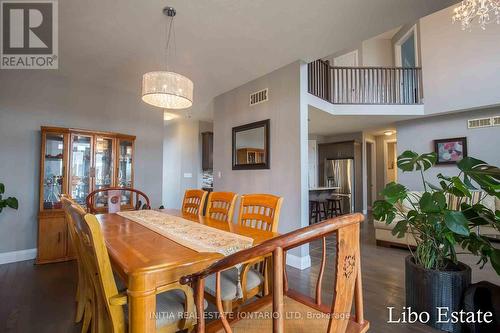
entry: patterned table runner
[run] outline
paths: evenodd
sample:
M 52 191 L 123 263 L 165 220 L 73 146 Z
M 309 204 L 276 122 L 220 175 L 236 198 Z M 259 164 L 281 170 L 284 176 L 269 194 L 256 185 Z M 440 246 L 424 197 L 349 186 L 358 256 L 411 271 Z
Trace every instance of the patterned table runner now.
M 219 253 L 226 256 L 250 247 L 253 245 L 253 239 L 248 237 L 229 232 L 214 228 L 176 216 L 152 210 L 139 210 L 137 211 L 123 211 L 117 212 L 117 214 L 131 220 L 144 226 L 182 245 L 198 252 L 212 252 Z

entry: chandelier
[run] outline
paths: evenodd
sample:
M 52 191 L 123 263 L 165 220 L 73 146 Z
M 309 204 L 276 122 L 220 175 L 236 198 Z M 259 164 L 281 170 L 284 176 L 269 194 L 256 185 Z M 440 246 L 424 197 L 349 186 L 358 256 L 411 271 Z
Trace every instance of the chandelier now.
M 459 6 L 454 9 L 454 14 L 452 18 L 453 22 L 460 22 L 463 30 L 471 30 L 471 24 L 477 17 L 480 27 L 485 30 L 487 24 L 496 21 L 497 24 L 500 24 L 500 0 L 463 0 Z
M 168 61 L 167 62 L 165 71 L 153 71 L 144 74 L 142 84 L 142 100 L 151 105 L 168 109 L 183 109 L 192 106 L 193 98 L 193 82 L 188 78 L 180 74 L 168 70 Z M 170 7 L 165 7 L 162 13 L 171 18 L 167 35 L 166 55 L 168 60 L 168 53 L 173 22 L 176 12 L 174 8 Z

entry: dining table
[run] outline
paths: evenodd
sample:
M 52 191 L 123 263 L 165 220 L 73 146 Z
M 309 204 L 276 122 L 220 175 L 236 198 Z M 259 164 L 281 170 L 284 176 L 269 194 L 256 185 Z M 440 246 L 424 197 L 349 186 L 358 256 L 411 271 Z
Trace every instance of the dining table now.
M 113 270 L 121 279 L 126 286 L 128 295 L 129 327 L 129 332 L 136 333 L 151 333 L 156 331 L 156 324 L 153 315 L 156 311 L 156 294 L 167 288 L 170 284 L 177 283 L 181 277 L 201 271 L 217 260 L 222 258 L 223 254 L 212 252 L 198 252 L 144 226 L 132 220 L 114 213 L 96 215 L 100 223 Z M 158 211 L 220 230 L 252 238 L 255 246 L 280 234 L 272 232 L 216 220 L 205 216 L 183 214 L 180 210 L 167 209 Z

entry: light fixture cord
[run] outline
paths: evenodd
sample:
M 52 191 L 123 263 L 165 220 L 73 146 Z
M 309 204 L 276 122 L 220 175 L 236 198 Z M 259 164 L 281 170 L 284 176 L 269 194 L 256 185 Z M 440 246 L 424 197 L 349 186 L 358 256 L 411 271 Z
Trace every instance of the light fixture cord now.
M 169 54 L 169 50 L 171 35 L 173 27 L 174 17 L 171 17 L 171 19 L 169 23 L 167 25 L 167 32 L 166 51 L 166 68 L 168 72 L 169 66 L 168 58 Z M 174 34 L 175 36 L 175 33 Z

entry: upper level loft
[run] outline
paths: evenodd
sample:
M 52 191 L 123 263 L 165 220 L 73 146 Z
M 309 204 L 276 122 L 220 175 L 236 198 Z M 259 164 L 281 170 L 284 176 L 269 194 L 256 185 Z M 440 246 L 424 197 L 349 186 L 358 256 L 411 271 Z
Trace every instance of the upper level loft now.
M 333 114 L 346 115 L 424 115 L 424 92 L 421 61 L 421 46 L 417 24 L 399 27 L 359 43 L 351 48 L 312 62 L 308 64 L 308 86 L 309 98 L 311 106 Z
M 343 67 L 331 66 L 328 60 L 319 60 L 308 63 L 308 92 L 313 95 L 333 104 L 366 105 L 417 105 L 423 103 L 422 73 L 421 67 Z

